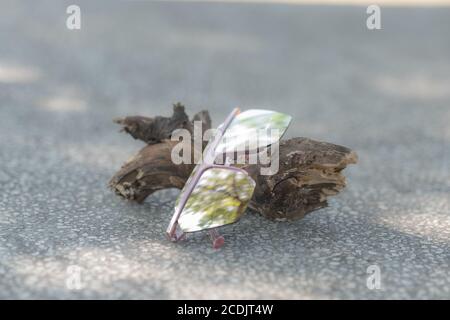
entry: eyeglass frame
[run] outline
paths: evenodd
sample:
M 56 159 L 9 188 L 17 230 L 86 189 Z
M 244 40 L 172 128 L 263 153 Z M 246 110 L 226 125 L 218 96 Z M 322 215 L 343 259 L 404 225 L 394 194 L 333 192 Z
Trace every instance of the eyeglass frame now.
M 186 205 L 188 200 L 198 183 L 203 174 L 208 170 L 214 168 L 231 170 L 237 173 L 242 173 L 249 177 L 247 172 L 240 168 L 234 167 L 226 163 L 222 165 L 220 164 L 214 164 L 217 155 L 215 151 L 226 131 L 236 116 L 241 112 L 239 108 L 235 108 L 227 117 L 225 121 L 219 126 L 213 140 L 207 145 L 203 155 L 203 161 L 197 165 L 195 174 L 189 178 L 191 179 L 182 194 L 168 227 L 166 231 L 167 236 L 170 241 L 176 242 L 184 238 L 186 233 L 179 228 L 178 221 Z M 218 248 L 222 246 L 224 242 L 224 237 L 219 234 L 217 230 L 218 227 L 208 229 L 209 234 L 213 243 L 213 248 Z

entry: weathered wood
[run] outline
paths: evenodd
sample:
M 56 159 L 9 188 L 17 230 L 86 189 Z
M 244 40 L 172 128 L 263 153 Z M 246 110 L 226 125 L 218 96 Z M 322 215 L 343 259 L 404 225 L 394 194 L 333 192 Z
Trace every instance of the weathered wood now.
M 279 172 L 270 176 L 259 175 L 259 165 L 250 165 L 244 168 L 257 182 L 256 187 L 250 206 L 264 216 L 274 220 L 292 220 L 302 218 L 306 214 L 314 210 L 327 206 L 327 197 L 339 193 L 346 185 L 342 171 L 348 164 L 357 163 L 357 154 L 345 147 L 325 142 L 321 142 L 306 138 L 293 138 L 281 142 L 279 149 Z
M 148 144 L 156 144 L 170 138 L 174 130 L 179 129 L 186 129 L 192 132 L 193 128 L 193 121 L 202 121 L 204 130 L 211 128 L 211 120 L 207 111 L 201 111 L 194 116 L 191 122 L 185 112 L 184 106 L 179 103 L 173 104 L 173 115 L 170 117 L 166 117 L 158 116 L 154 118 L 139 116 L 134 116 L 114 119 L 113 121 L 122 126 L 122 131 L 126 132 L 136 139 L 142 140 Z
M 306 138 L 294 138 L 281 141 L 279 149 L 279 172 L 270 176 L 260 175 L 260 165 L 248 165 L 242 166 L 257 183 L 250 207 L 269 219 L 278 220 L 292 220 L 297 219 L 314 210 L 327 206 L 327 198 L 340 192 L 345 186 L 345 178 L 341 172 L 347 165 L 358 162 L 356 153 L 345 147 L 325 142 L 316 141 Z M 141 202 L 149 195 L 158 190 L 169 188 L 182 188 L 194 166 L 187 164 L 175 165 L 171 160 L 171 148 L 178 143 L 168 140 L 172 131 L 178 128 L 184 128 L 192 132 L 192 120 L 202 120 L 204 131 L 212 126 L 208 111 L 202 111 L 189 121 L 182 104 L 175 104 L 174 109 L 174 114 L 171 118 L 159 117 L 154 118 L 138 117 L 128 117 L 115 122 L 122 125 L 124 130 L 136 138 L 144 141 L 149 144 L 143 148 L 118 171 L 109 182 L 109 186 L 118 194 L 130 200 Z

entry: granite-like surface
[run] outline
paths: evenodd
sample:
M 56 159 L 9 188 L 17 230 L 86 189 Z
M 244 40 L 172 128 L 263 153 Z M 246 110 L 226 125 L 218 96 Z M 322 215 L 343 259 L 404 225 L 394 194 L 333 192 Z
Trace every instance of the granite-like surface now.
M 284 5 L 147 3 L 140 1 L 79 2 L 82 10 L 82 30 L 67 31 L 64 1 L 1 1 L 0 7 L 0 298 L 310 298 L 450 298 L 450 18 L 449 8 L 383 8 L 381 31 L 367 31 L 365 7 Z M 249 212 L 239 223 L 225 228 L 226 247 L 214 252 L 205 234 L 196 234 L 183 244 L 170 244 L 164 236 L 177 190 L 163 192 L 138 205 L 121 200 L 105 187 L 109 178 L 142 144 L 119 132 L 111 119 L 117 116 L 171 114 L 170 102 L 183 101 L 191 114 L 208 107 L 216 125 L 233 106 L 271 108 L 291 114 L 294 119 L 287 136 L 305 136 L 349 146 L 359 153 L 360 163 L 347 169 L 348 189 L 330 201 L 330 207 L 313 213 L 301 221 L 275 224 Z M 369 290 L 366 284 L 368 266 L 377 264 L 381 271 L 381 290 Z

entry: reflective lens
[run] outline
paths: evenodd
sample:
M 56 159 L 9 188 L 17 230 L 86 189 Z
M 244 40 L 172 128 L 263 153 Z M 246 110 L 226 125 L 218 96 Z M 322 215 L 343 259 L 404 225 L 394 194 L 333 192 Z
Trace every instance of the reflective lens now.
M 257 148 L 265 147 L 278 141 L 282 136 L 286 130 L 292 118 L 288 115 L 281 113 L 268 110 L 251 109 L 237 115 L 229 126 L 216 149 L 216 154 L 223 153 L 230 153 L 235 151 L 239 152 L 246 151 L 251 151 Z
M 205 171 L 190 196 L 178 220 L 180 228 L 185 232 L 192 232 L 217 227 L 235 222 L 242 216 L 252 196 L 255 187 L 255 183 L 249 176 L 244 173 L 224 168 L 213 168 Z

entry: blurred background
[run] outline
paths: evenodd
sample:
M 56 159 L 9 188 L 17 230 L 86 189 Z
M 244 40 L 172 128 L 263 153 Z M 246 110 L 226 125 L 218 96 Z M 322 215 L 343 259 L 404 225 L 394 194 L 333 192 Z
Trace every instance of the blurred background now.
M 220 1 L 0 1 L 0 298 L 162 298 L 260 298 L 307 299 L 450 298 L 450 38 L 450 1 L 380 0 L 381 30 L 369 30 L 366 25 L 368 1 L 348 0 Z M 273 223 L 250 212 L 239 223 L 225 228 L 226 247 L 214 252 L 203 235 L 196 235 L 180 246 L 167 242 L 164 233 L 178 191 L 159 192 L 141 206 L 123 201 L 105 186 L 120 165 L 142 147 L 141 143 L 119 132 L 112 118 L 129 115 L 171 115 L 173 102 L 185 103 L 188 115 L 207 108 L 217 126 L 233 107 L 274 109 L 294 116 L 287 137 L 302 136 L 348 146 L 359 154 L 359 163 L 346 169 L 348 188 L 330 201 L 330 206 L 293 223 Z M 81 30 L 68 30 L 66 8 L 73 3 L 81 8 Z M 381 288 L 367 286 L 369 265 L 380 268 Z

